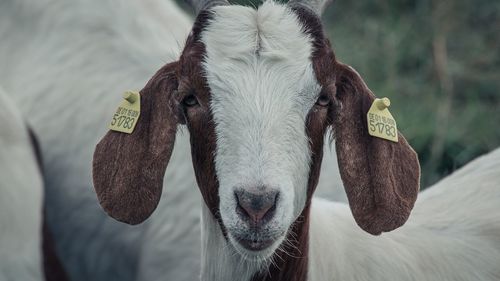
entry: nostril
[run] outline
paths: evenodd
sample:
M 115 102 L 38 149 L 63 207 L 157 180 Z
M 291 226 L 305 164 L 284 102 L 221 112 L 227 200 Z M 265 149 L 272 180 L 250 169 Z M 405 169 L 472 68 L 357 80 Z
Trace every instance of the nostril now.
M 260 224 L 271 219 L 275 212 L 277 200 L 278 200 L 279 192 L 275 191 L 259 192 L 256 193 L 250 192 L 241 189 L 234 192 L 237 203 L 237 212 L 242 219 L 249 221 L 254 224 Z
M 237 202 L 236 212 L 240 217 L 241 218 L 245 220 L 250 220 L 250 215 L 246 210 L 240 203 L 240 200 L 237 194 L 235 193 L 236 202 Z

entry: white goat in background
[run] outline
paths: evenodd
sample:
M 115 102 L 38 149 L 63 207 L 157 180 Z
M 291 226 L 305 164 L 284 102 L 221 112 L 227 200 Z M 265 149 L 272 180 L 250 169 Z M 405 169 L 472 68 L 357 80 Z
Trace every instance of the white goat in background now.
M 42 228 L 43 182 L 40 169 L 37 163 L 36 153 L 26 124 L 19 111 L 5 93 L 0 88 L 0 213 L 0 280 L 5 281 L 40 281 L 44 280 L 42 261 Z
M 143 248 L 150 242 L 155 244 L 164 243 L 165 252 L 156 270 L 165 271 L 163 276 L 169 280 L 194 280 L 198 274 L 193 268 L 199 268 L 199 206 L 199 198 L 194 188 L 189 188 L 190 169 L 189 163 L 176 171 L 177 181 L 181 182 L 165 201 L 165 211 L 161 218 L 151 220 L 151 224 L 133 228 L 113 221 L 101 211 L 92 188 L 90 168 L 92 152 L 100 132 L 104 131 L 122 91 L 138 88 L 159 64 L 177 58 L 190 26 L 190 19 L 169 1 L 120 1 L 69 1 L 37 0 L 29 1 L 9 0 L 0 2 L 0 81 L 23 112 L 39 137 L 43 156 L 47 193 L 47 218 L 61 257 L 73 280 L 124 280 L 136 280 L 143 265 L 149 275 L 155 272 L 154 266 L 140 260 Z M 158 234 L 157 227 L 164 229 L 163 240 L 154 241 L 147 236 Z M 148 228 L 156 228 L 150 235 Z M 175 247 L 182 247 L 182 253 Z
M 98 204 L 91 182 L 91 160 L 94 147 L 105 130 L 124 90 L 140 88 L 159 65 L 177 59 L 193 22 L 169 0 L 73 0 L 0 0 L 0 81 L 25 115 L 39 137 L 44 162 L 48 223 L 53 233 L 58 252 L 73 281 L 162 280 L 190 281 L 199 278 L 200 258 L 200 196 L 197 190 L 189 154 L 188 133 L 180 134 L 171 159 L 165 182 L 168 188 L 156 213 L 144 225 L 133 227 L 118 223 L 107 217 Z M 333 182 L 340 189 L 341 185 L 333 154 L 327 154 L 324 161 L 325 175 L 328 188 L 318 191 L 331 196 Z
M 132 134 L 109 131 L 97 146 L 94 156 L 93 175 L 95 188 L 104 210 L 115 219 L 132 224 L 141 223 L 152 214 L 161 198 L 164 172 L 171 158 L 178 125 L 186 124 L 190 134 L 191 152 L 196 179 L 204 201 L 202 205 L 202 280 L 230 281 L 235 280 L 327 281 L 336 280 L 498 280 L 500 276 L 500 187 L 499 150 L 471 164 L 423 194 L 407 226 L 395 231 L 408 220 L 419 190 L 420 167 L 415 153 L 400 133 L 395 143 L 368 135 L 367 113 L 375 98 L 356 71 L 337 61 L 323 32 L 320 17 L 326 3 L 322 1 L 295 0 L 288 4 L 266 2 L 258 8 L 232 6 L 221 0 L 192 2 L 199 12 L 180 59 L 162 66 L 140 92 L 141 115 Z M 350 205 L 311 199 L 318 181 L 323 152 L 323 139 L 329 128 L 333 128 L 340 172 Z M 379 237 L 371 236 L 361 230 L 376 235 L 392 231 Z

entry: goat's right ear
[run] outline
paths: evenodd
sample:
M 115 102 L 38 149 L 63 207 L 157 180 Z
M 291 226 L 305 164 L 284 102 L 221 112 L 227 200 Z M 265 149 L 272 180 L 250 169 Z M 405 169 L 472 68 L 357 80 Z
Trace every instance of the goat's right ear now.
M 173 149 L 178 121 L 177 107 L 173 96 L 177 88 L 177 82 L 175 76 L 176 63 L 172 63 L 165 66 L 157 72 L 140 93 L 141 103 L 141 112 L 134 131 L 130 134 L 113 131 L 109 131 L 97 145 L 94 153 L 93 164 L 93 182 L 100 204 L 109 215 L 117 220 L 130 224 L 138 224 L 147 219 L 157 207 L 161 196 L 164 174 Z

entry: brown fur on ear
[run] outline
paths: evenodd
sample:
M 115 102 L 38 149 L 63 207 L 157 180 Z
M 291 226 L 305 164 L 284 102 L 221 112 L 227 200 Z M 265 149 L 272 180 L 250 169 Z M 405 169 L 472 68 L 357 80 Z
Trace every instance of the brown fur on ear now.
M 358 225 L 367 232 L 376 235 L 398 228 L 407 221 L 419 191 L 420 167 L 416 153 L 400 133 L 398 143 L 370 136 L 368 132 L 366 115 L 375 97 L 355 70 L 345 65 L 337 64 L 336 68 L 337 78 L 337 90 L 336 101 L 340 104 L 332 117 L 336 140 L 336 148 L 341 177 L 343 181 L 353 215 Z
M 117 220 L 130 224 L 138 224 L 147 219 L 157 207 L 161 196 L 164 174 L 171 155 L 175 139 L 177 124 L 177 115 L 174 105 L 172 96 L 177 87 L 177 83 L 174 74 L 176 63 L 171 63 L 159 70 L 140 93 L 141 97 L 141 114 L 134 130 L 131 134 L 109 131 L 97 145 L 94 153 L 93 166 L 93 182 L 100 204 L 109 215 Z

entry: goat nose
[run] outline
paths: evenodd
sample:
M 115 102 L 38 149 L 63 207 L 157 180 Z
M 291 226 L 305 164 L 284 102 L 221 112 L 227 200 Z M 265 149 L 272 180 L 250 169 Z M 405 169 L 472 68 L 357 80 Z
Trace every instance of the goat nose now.
M 255 193 L 242 190 L 235 191 L 235 195 L 237 202 L 237 212 L 242 219 L 248 221 L 255 226 L 259 226 L 267 221 L 271 219 L 274 214 L 279 193 L 278 191 L 274 191 L 258 192 Z

